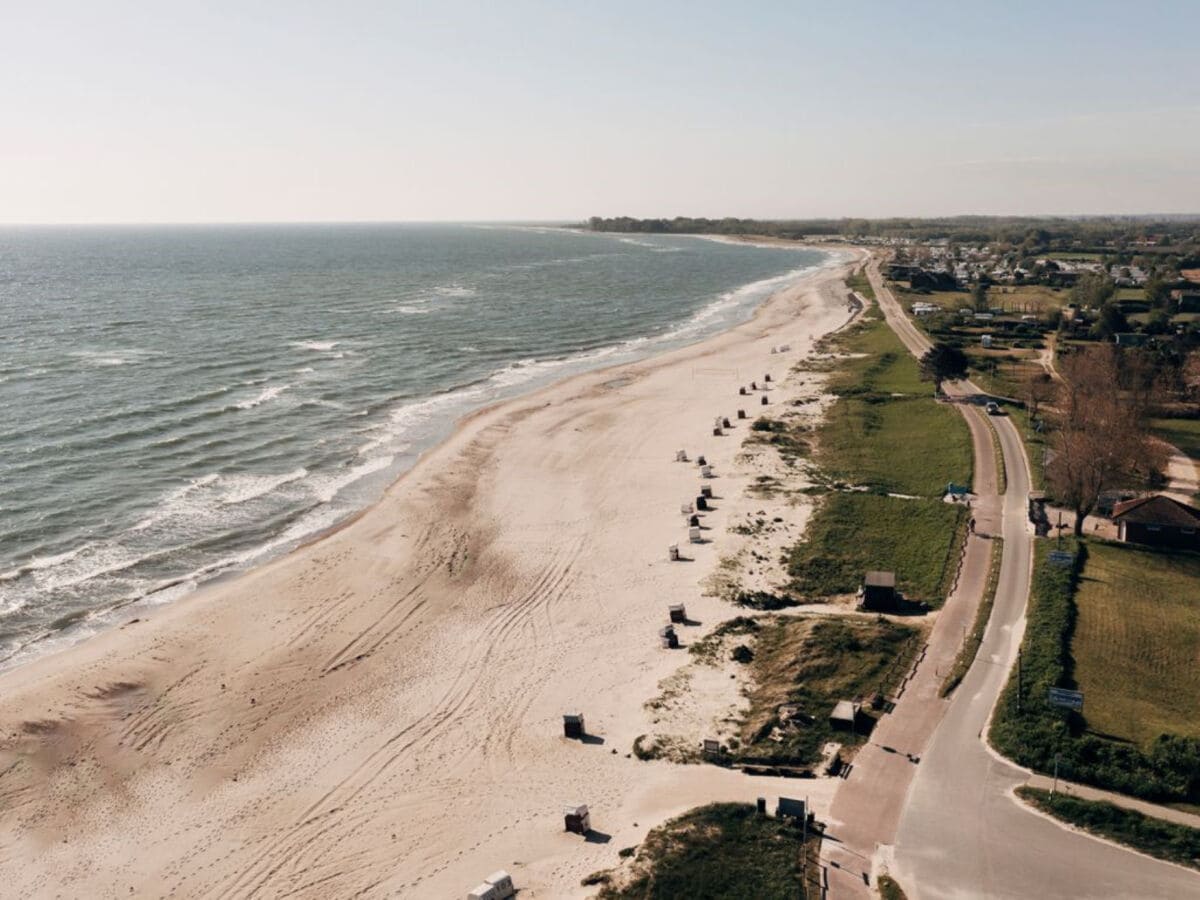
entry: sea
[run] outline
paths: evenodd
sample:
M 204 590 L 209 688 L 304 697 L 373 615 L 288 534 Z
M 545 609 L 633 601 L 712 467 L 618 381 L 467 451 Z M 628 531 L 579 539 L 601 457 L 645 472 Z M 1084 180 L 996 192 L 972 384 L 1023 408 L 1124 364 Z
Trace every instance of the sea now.
M 571 375 L 691 343 L 745 320 L 769 294 L 828 259 L 820 251 L 719 242 L 695 237 L 597 234 L 557 225 L 326 225 L 5 227 L 0 237 L 0 669 L 67 645 L 144 609 L 175 600 L 206 581 L 269 560 L 369 505 L 467 412 Z

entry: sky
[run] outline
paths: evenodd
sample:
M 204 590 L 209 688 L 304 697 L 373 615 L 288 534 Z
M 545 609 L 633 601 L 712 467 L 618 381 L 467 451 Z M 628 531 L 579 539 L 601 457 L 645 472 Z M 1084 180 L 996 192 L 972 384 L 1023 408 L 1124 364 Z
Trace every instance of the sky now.
M 189 2 L 0 2 L 0 223 L 580 220 L 591 215 L 788 217 L 983 214 L 1200 213 L 1200 0 L 1124 2 L 727 2 L 520 0 L 433 3 L 282 0 Z

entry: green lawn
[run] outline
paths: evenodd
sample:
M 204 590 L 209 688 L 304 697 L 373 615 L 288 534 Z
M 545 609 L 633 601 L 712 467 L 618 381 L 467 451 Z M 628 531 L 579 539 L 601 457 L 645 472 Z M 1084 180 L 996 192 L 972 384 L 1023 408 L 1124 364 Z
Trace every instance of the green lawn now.
M 929 397 L 894 398 L 870 395 L 865 397 L 845 396 L 834 405 L 817 431 L 817 460 L 825 474 L 833 481 L 894 493 L 927 497 L 941 497 L 948 481 L 970 485 L 972 476 L 973 460 L 970 434 L 960 413 L 950 405 L 936 403 Z
M 972 473 L 973 457 L 969 430 L 957 410 L 933 400 L 931 384 L 921 381 L 917 362 L 883 320 L 874 316 L 845 334 L 838 342 L 839 349 L 855 356 L 839 361 L 837 372 L 831 377 L 831 389 L 840 396 L 817 431 L 817 461 L 829 479 L 888 492 L 930 497 L 941 496 L 948 481 L 969 485 Z
M 1012 406 L 1005 408 L 1005 413 L 1013 420 L 1023 441 L 1029 462 L 1031 479 L 1031 490 L 1037 491 L 1044 490 L 1044 462 L 1047 445 L 1047 432 L 1037 433 L 1032 428 L 1028 412 L 1024 409 Z
M 918 394 L 932 398 L 932 384 L 921 380 L 916 360 L 878 313 L 873 311 L 855 325 L 835 337 L 833 344 L 841 353 L 856 354 L 856 358 L 840 360 L 829 384 L 835 393 L 857 390 L 884 393 Z
M 1077 619 L 1070 650 L 1075 662 L 1075 678 L 1086 697 L 1084 715 L 1090 729 L 1148 747 L 1159 734 L 1167 732 L 1200 738 L 1200 555 L 1161 552 L 1129 545 L 1092 541 L 1076 595 Z
M 1153 419 L 1150 424 L 1155 435 L 1173 445 L 1194 460 L 1200 460 L 1200 419 Z
M 684 897 L 699 900 L 792 900 L 803 895 L 802 872 L 817 880 L 820 828 L 808 828 L 805 846 L 805 832 L 798 823 L 758 815 L 754 806 L 747 804 L 717 803 L 692 810 L 650 831 L 627 872 L 607 873 L 592 877 L 589 883 L 605 883 L 598 895 L 599 900 L 673 900 Z M 819 880 L 812 881 L 813 896 L 819 895 Z M 801 865 L 802 855 L 808 856 L 807 870 Z
M 1060 793 L 1051 798 L 1048 791 L 1019 786 L 1017 793 L 1023 799 L 1053 816 L 1089 832 L 1131 847 L 1149 855 L 1194 868 L 1200 868 L 1200 830 L 1154 818 L 1104 802 L 1086 800 Z
M 792 548 L 787 559 L 791 590 L 808 598 L 856 591 L 866 570 L 888 570 L 896 572 L 898 586 L 910 600 L 924 600 L 935 606 L 941 606 L 953 575 L 966 512 L 963 507 L 934 500 L 905 500 L 864 493 L 833 492 L 825 497 L 807 527 L 804 541 Z

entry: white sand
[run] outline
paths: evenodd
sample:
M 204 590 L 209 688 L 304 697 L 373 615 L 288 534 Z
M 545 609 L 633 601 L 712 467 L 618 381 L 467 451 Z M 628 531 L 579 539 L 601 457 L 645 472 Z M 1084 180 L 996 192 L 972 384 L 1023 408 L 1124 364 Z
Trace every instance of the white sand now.
M 642 706 L 688 655 L 659 649 L 655 635 L 671 602 L 684 602 L 701 627 L 684 629 L 687 642 L 738 611 L 699 589 L 720 555 L 745 543 L 726 528 L 763 504 L 744 495 L 754 467 L 734 465 L 748 422 L 721 439 L 712 437 L 713 416 L 780 411 L 784 397 L 813 392 L 797 382 L 773 390 L 771 408 L 737 395 L 737 387 L 770 372 L 779 381 L 819 336 L 847 319 L 841 270 L 825 269 L 772 298 L 751 322 L 701 344 L 651 360 L 582 376 L 475 415 L 357 520 L 329 537 L 233 581 L 212 586 L 141 621 L 0 676 L 0 895 L 85 897 L 463 896 L 491 870 L 509 868 L 526 898 L 586 895 L 579 878 L 617 862 L 617 853 L 671 815 L 707 801 L 810 794 L 818 811 L 827 807 L 832 784 L 754 778 L 709 766 L 680 766 L 627 759 L 634 737 L 650 730 L 652 714 Z M 711 543 L 688 545 L 678 505 L 696 498 L 701 481 L 696 466 L 672 461 L 680 448 L 705 453 L 716 468 L 717 509 L 705 518 Z M 561 805 L 589 803 L 594 827 L 612 840 L 587 842 L 562 830 Z M 604 744 L 582 744 L 561 738 L 561 713 L 579 708 Z M 720 715 L 731 699 L 706 688 L 697 714 Z M 694 562 L 668 563 L 666 546 L 675 541 Z M 770 345 L 786 342 L 793 352 L 771 356 Z

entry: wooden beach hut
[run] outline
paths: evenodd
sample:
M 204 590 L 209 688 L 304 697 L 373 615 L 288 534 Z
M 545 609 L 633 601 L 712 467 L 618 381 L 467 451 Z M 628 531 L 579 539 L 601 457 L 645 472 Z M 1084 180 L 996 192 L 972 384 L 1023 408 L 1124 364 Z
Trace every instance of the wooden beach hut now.
M 575 804 L 564 807 L 564 814 L 565 830 L 572 833 L 585 835 L 591 830 L 590 821 L 590 813 L 588 807 L 582 804 Z
M 858 716 L 861 710 L 861 704 L 850 700 L 839 700 L 830 715 L 830 724 L 832 728 L 841 729 L 855 730 Z
M 574 713 L 568 713 L 563 715 L 563 724 L 564 736 L 571 739 L 582 739 L 586 733 L 583 713 L 576 712 Z
M 896 581 L 895 573 L 890 571 L 869 571 L 865 574 L 860 594 L 863 609 L 873 611 L 890 611 L 895 609 L 897 604 Z
M 499 870 L 489 875 L 485 880 L 485 883 L 495 888 L 497 900 L 508 900 L 516 895 L 516 890 L 511 877 L 506 870 Z
M 685 605 L 681 603 L 677 604 L 670 604 L 668 608 L 669 614 L 669 619 L 670 623 L 683 624 L 687 623 L 687 617 Z

